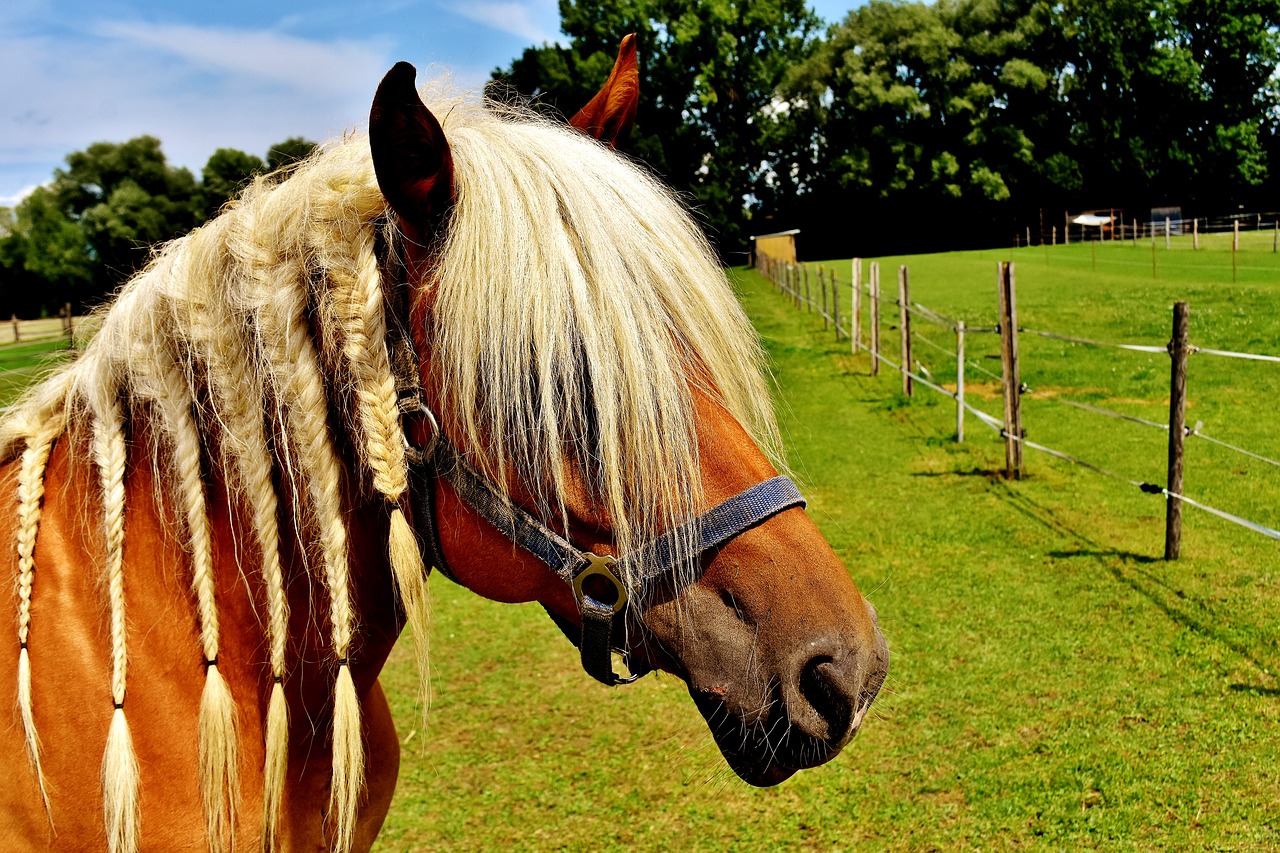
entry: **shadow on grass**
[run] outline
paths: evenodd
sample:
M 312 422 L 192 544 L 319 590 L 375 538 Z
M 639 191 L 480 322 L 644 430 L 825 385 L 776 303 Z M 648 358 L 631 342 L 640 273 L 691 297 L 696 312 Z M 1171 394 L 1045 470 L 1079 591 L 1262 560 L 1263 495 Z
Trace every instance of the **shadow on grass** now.
M 1160 558 L 1106 547 L 1055 516 L 1054 509 L 1016 492 L 1002 483 L 997 483 L 996 495 L 1012 509 L 1058 535 L 1081 543 L 1081 547 L 1047 552 L 1050 556 L 1063 559 L 1086 558 L 1100 565 L 1117 581 L 1145 598 L 1175 623 L 1231 650 L 1254 666 L 1266 679 L 1274 679 L 1273 673 L 1280 664 L 1269 644 L 1261 643 L 1255 648 L 1236 639 L 1220 626 L 1230 624 L 1229 616 L 1200 599 L 1192 597 L 1143 567 L 1166 562 Z M 1231 690 L 1259 695 L 1280 696 L 1280 688 L 1233 683 Z
M 1280 697 L 1280 688 L 1237 683 L 1234 683 L 1228 686 L 1229 691 L 1240 693 L 1247 693 L 1258 696 L 1265 696 Z
M 989 480 L 994 483 L 998 481 L 1002 474 L 1001 469 L 991 469 L 975 467 L 969 469 L 957 470 L 912 472 L 910 476 L 914 477 L 931 478 L 964 477 L 975 477 Z

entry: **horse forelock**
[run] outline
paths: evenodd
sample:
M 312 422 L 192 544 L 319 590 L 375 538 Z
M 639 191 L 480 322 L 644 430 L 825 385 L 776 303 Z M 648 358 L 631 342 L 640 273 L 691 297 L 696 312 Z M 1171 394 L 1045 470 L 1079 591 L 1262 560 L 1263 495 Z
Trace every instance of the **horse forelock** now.
M 725 406 L 776 460 L 778 444 L 759 343 L 702 233 L 680 203 L 642 168 L 573 130 L 514 110 L 503 114 L 479 105 L 427 98 L 427 105 L 441 120 L 453 157 L 456 201 L 435 268 L 428 335 L 431 364 L 446 418 L 480 467 L 500 486 L 513 478 L 534 491 L 542 508 L 563 515 L 574 488 L 585 486 L 608 513 L 617 550 L 626 551 L 693 516 L 701 501 L 692 384 L 700 387 Z

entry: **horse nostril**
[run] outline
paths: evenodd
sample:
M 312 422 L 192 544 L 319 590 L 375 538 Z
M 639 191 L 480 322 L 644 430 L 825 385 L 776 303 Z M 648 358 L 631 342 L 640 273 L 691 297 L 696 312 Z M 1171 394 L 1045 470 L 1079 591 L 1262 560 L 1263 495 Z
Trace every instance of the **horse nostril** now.
M 810 731 L 810 735 L 825 741 L 840 741 L 848 734 L 853 713 L 852 694 L 843 683 L 842 673 L 830 655 L 818 655 L 809 660 L 802 670 L 799 681 L 800 694 L 815 713 L 824 731 Z

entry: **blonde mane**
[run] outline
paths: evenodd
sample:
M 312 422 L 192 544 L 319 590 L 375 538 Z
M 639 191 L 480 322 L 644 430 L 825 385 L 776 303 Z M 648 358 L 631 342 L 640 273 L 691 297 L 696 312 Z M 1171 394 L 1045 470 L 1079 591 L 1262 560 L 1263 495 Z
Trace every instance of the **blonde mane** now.
M 406 462 L 385 338 L 385 255 L 399 251 L 401 237 L 376 181 L 366 136 L 354 133 L 284 175 L 260 178 L 215 220 L 160 249 L 152 263 L 125 286 L 82 356 L 31 392 L 0 424 L 0 454 L 20 461 L 18 494 L 19 704 L 33 770 L 44 791 L 26 645 L 38 569 L 33 557 L 50 448 L 74 427 L 89 440 L 73 450 L 96 470 L 103 496 L 104 588 L 110 605 L 113 719 L 102 772 L 110 849 L 131 852 L 137 844 L 137 768 L 126 718 L 125 491 L 128 437 L 139 422 L 160 439 L 156 460 L 187 556 L 207 679 L 200 709 L 201 777 L 210 849 L 223 849 L 237 810 L 235 700 L 218 672 L 219 634 L 203 470 L 218 470 L 253 528 L 249 535 L 266 594 L 261 606 L 273 690 L 268 704 L 263 818 L 268 849 L 278 824 L 288 737 L 283 687 L 288 617 L 280 558 L 280 536 L 301 536 L 328 598 L 329 638 L 336 664 L 332 801 L 339 850 L 348 848 L 364 777 L 359 708 L 346 660 L 357 626 L 350 598 L 344 489 L 357 488 L 388 502 L 395 580 L 417 634 L 425 636 L 423 571 L 401 506 L 407 490 Z M 702 235 L 675 199 L 641 169 L 577 133 L 530 116 L 450 97 L 426 99 L 441 121 L 454 157 L 456 201 L 428 281 L 431 308 L 423 336 L 449 437 L 498 485 L 522 482 L 547 520 L 567 520 L 566 502 L 584 486 L 609 515 L 620 553 L 691 517 L 701 502 L 691 383 L 714 396 L 775 459 L 779 447 L 758 343 Z M 298 523 L 279 529 L 273 466 L 299 498 Z

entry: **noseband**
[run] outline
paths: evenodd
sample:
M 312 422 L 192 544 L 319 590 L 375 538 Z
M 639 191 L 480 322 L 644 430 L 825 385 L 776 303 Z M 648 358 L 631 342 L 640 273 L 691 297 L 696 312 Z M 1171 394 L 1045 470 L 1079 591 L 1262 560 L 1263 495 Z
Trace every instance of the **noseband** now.
M 690 521 L 672 529 L 633 552 L 617 558 L 580 549 L 503 494 L 450 443 L 427 405 L 420 385 L 418 362 L 399 304 L 405 301 L 407 286 L 396 287 L 387 315 L 388 349 L 396 383 L 409 465 L 413 524 L 425 565 L 454 580 L 441 549 L 434 503 L 435 481 L 438 476 L 448 482 L 461 501 L 510 541 L 539 559 L 570 586 L 580 609 L 582 626 L 578 644 L 583 670 L 606 686 L 631 683 L 651 670 L 633 658 L 625 644 L 615 648 L 615 637 L 622 637 L 628 614 L 641 618 L 640 600 L 649 601 L 651 592 L 659 589 L 680 590 L 678 553 L 694 553 L 694 579 L 701 574 L 701 557 L 787 509 L 807 505 L 794 483 L 784 475 L 770 478 L 732 497 Z M 415 419 L 425 422 L 431 435 L 424 445 L 414 444 L 408 426 Z M 624 677 L 613 673 L 612 651 L 620 651 L 630 674 Z M 629 594 L 624 578 L 632 578 L 634 595 Z M 680 544 L 694 542 L 692 550 Z

